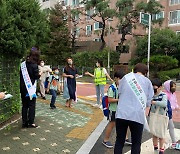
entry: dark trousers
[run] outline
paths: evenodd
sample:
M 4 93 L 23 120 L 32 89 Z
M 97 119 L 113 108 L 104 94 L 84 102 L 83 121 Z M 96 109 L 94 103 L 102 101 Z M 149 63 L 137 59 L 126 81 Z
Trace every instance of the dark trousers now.
M 114 153 L 115 154 L 122 154 L 123 149 L 126 137 L 126 135 L 128 127 L 130 128 L 131 134 L 132 143 L 131 150 L 131 154 L 140 154 L 141 148 L 141 143 L 143 128 L 143 124 L 142 124 L 132 121 L 121 119 L 116 119 L 116 133 L 117 133 L 115 146 Z
M 35 110 L 36 98 L 33 98 L 31 101 L 29 97 L 26 97 L 21 95 L 22 103 L 22 120 L 23 124 L 30 124 L 30 125 L 34 123 L 35 115 Z
M 50 107 L 55 107 L 55 103 L 57 95 L 57 91 L 52 89 L 50 89 L 50 93 L 52 96 L 51 100 Z

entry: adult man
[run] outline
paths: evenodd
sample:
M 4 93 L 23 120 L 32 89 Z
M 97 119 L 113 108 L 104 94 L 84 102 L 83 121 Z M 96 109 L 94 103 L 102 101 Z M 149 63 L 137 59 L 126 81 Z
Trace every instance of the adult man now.
M 40 84 L 40 90 L 42 98 L 46 100 L 45 93 L 45 82 L 46 78 L 50 76 L 50 74 L 48 73 L 52 72 L 51 68 L 47 66 L 44 65 L 44 61 L 42 59 L 40 62 L 40 65 L 38 66 L 41 73 L 42 73 L 40 79 L 39 78 Z

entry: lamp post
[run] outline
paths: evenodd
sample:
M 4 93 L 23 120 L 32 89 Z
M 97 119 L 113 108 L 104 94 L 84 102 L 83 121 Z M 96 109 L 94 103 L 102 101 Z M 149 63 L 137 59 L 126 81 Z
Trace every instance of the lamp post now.
M 110 74 L 110 51 L 111 49 L 110 44 L 111 46 L 110 41 L 110 33 L 111 21 L 113 21 L 112 18 L 109 18 L 108 21 L 109 26 L 108 31 L 108 44 L 109 48 L 108 53 L 108 67 L 107 65 L 108 69 L 108 74 Z

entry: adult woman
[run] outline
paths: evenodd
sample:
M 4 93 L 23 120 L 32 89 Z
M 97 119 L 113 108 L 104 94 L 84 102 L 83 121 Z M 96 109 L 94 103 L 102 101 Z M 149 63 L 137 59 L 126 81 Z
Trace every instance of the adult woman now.
M 131 154 L 140 154 L 140 151 L 142 135 L 143 129 L 147 121 L 146 122 L 145 115 L 145 111 L 144 111 L 146 106 L 150 106 L 152 98 L 154 94 L 153 88 L 150 80 L 144 76 L 147 74 L 148 70 L 147 66 L 140 63 L 136 65 L 134 69 L 134 73 L 130 73 L 124 76 L 119 85 L 118 92 L 119 90 L 119 97 L 118 106 L 116 112 L 116 130 L 117 134 L 114 152 L 116 154 L 122 154 L 122 152 L 126 136 L 128 126 L 130 128 L 132 140 Z
M 95 86 L 96 86 L 96 90 L 97 102 L 94 106 L 100 107 L 101 105 L 100 101 L 100 97 L 103 97 L 104 95 L 104 86 L 106 83 L 106 77 L 110 79 L 113 83 L 113 81 L 107 72 L 107 71 L 103 66 L 103 62 L 99 60 L 97 60 L 96 65 L 96 67 L 94 71 L 94 75 L 88 72 L 85 72 L 85 75 L 88 75 L 94 78 Z
M 30 52 L 30 53 L 25 62 L 21 63 L 20 76 L 20 90 L 22 102 L 22 127 L 30 127 L 34 128 L 38 127 L 34 124 L 35 114 L 36 94 L 36 80 L 39 79 L 41 73 L 39 72 L 38 67 L 39 60 L 40 54 L 39 50 L 37 48 L 33 47 Z M 30 77 L 30 81 L 29 79 Z
M 64 86 L 65 84 L 64 90 L 64 94 L 63 94 L 65 99 L 67 99 L 66 102 L 66 107 L 72 107 L 72 100 L 76 101 L 74 100 L 76 100 L 76 78 L 78 75 L 77 70 L 73 64 L 73 62 L 72 58 L 67 58 L 66 65 L 64 69 L 63 74 L 62 76 L 65 77 L 65 81 Z

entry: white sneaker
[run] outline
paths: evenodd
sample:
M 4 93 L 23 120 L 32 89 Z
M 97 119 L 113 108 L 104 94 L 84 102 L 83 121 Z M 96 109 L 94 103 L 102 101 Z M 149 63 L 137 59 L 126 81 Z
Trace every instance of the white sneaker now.
M 97 104 L 93 104 L 93 107 L 99 107 L 99 104 L 95 103 Z

